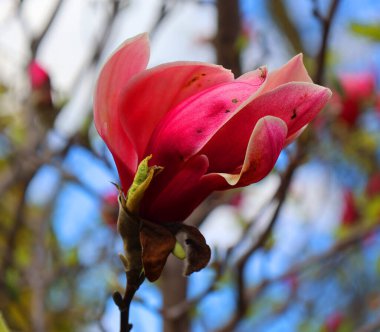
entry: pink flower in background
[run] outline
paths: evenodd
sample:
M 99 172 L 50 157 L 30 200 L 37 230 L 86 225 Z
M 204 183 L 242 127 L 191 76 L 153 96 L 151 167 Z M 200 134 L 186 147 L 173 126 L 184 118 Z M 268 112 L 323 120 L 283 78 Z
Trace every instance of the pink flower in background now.
M 364 103 L 369 101 L 374 96 L 375 90 L 375 78 L 373 74 L 368 72 L 364 72 L 362 73 L 354 73 L 350 74 L 346 73 L 339 76 L 339 83 L 342 90 L 341 94 L 338 98 L 340 105 L 340 111 L 339 116 L 342 121 L 351 126 L 355 125 L 358 117 L 359 117 L 361 108 Z
M 342 313 L 338 312 L 336 312 L 327 317 L 325 324 L 325 331 L 328 332 L 338 332 L 344 320 L 344 317 Z
M 171 222 L 182 221 L 213 191 L 246 186 L 262 179 L 271 171 L 282 149 L 295 138 L 325 105 L 331 94 L 329 89 L 313 84 L 302 62 L 302 55 L 296 56 L 281 68 L 270 73 L 263 67 L 235 79 L 230 71 L 220 66 L 197 62 L 175 62 L 165 64 L 146 70 L 149 57 L 148 35 L 144 34 L 128 40 L 111 56 L 102 69 L 97 84 L 94 103 L 95 126 L 114 156 L 123 190 L 126 194 L 139 164 L 147 155 L 153 155 L 149 165 L 163 166 L 163 170 L 152 181 L 141 203 L 140 217 L 156 222 Z
M 52 88 L 49 74 L 36 60 L 32 60 L 29 65 L 27 69 L 28 78 L 30 83 L 31 89 L 30 99 L 34 109 L 38 117 L 40 122 L 45 128 L 49 129 L 53 127 L 57 115 L 60 110 L 54 106 L 52 95 Z
M 374 198 L 375 196 L 380 195 L 380 172 L 376 172 L 378 173 L 373 174 L 368 180 L 365 191 L 367 196 L 370 198 Z
M 116 230 L 117 221 L 118 217 L 119 209 L 118 198 L 118 194 L 117 190 L 106 193 L 102 198 L 102 203 L 101 212 L 102 218 L 105 223 L 110 226 Z
M 377 94 L 375 104 L 375 110 L 380 113 L 380 94 Z
M 348 226 L 350 226 L 354 224 L 358 221 L 359 217 L 359 212 L 357 208 L 354 195 L 352 191 L 350 190 L 345 190 L 343 198 L 344 198 L 342 216 L 342 224 Z
M 299 274 L 293 273 L 289 275 L 284 279 L 284 281 L 289 287 L 291 292 L 293 293 L 297 291 L 300 284 Z
M 42 88 L 45 84 L 50 86 L 50 79 L 48 74 L 46 70 L 35 60 L 34 60 L 32 61 L 31 61 L 28 67 L 28 76 L 33 90 Z
M 240 192 L 235 193 L 231 198 L 229 202 L 229 204 L 233 207 L 237 209 L 240 209 L 242 207 L 244 199 L 244 193 L 240 191 Z
M 367 72 L 362 72 L 360 73 L 345 73 L 340 75 L 340 83 L 346 96 L 353 99 L 360 100 L 364 99 L 372 95 L 375 90 L 375 77 L 373 73 Z

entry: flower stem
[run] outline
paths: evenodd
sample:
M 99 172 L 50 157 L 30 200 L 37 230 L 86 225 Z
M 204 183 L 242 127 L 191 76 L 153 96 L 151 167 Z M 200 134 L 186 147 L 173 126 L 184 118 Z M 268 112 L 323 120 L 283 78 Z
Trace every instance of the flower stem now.
M 126 272 L 126 287 L 125 292 L 123 297 L 118 291 L 113 294 L 113 299 L 115 303 L 118 307 L 120 312 L 120 332 L 127 332 L 131 331 L 133 326 L 129 322 L 129 316 L 130 306 L 134 296 L 136 292 L 145 279 L 145 275 L 140 271 L 133 270 Z

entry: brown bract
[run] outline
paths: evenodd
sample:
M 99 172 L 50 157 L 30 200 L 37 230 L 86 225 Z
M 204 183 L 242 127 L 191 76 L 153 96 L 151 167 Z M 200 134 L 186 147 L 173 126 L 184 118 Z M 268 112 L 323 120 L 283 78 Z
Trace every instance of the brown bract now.
M 205 239 L 198 229 L 192 226 L 177 223 L 171 224 L 159 224 L 139 219 L 128 213 L 121 203 L 118 224 L 119 232 L 123 238 L 125 255 L 122 259 L 125 268 L 127 272 L 135 271 L 134 275 L 138 275 L 143 272 L 148 280 L 152 282 L 157 280 L 160 276 L 165 265 L 169 254 L 173 251 L 177 241 L 176 235 L 184 234 L 184 245 L 186 249 L 186 255 L 184 269 L 184 274 L 187 276 L 204 268 L 209 262 L 211 255 L 210 247 L 206 243 Z

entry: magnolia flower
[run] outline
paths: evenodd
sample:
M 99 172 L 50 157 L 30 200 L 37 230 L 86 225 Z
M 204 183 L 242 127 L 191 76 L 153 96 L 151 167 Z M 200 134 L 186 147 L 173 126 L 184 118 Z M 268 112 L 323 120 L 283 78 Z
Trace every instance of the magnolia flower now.
M 50 78 L 46 70 L 35 60 L 34 60 L 29 63 L 27 70 L 28 71 L 28 75 L 32 89 L 34 90 L 42 88 L 45 84 L 50 86 Z
M 246 186 L 262 179 L 272 170 L 282 149 L 294 139 L 325 105 L 331 94 L 329 89 L 313 84 L 302 62 L 302 55 L 296 56 L 281 68 L 270 73 L 263 67 L 245 74 L 235 79 L 230 71 L 220 66 L 198 62 L 174 62 L 147 69 L 149 54 L 148 35 L 142 34 L 126 41 L 108 60 L 101 71 L 96 88 L 94 104 L 95 126 L 113 155 L 121 181 L 121 188 L 126 195 L 139 165 L 146 157 L 152 155 L 148 165 L 162 166 L 162 171 L 153 178 L 141 201 L 139 216 L 156 223 L 181 222 L 213 191 Z
M 380 193 L 380 172 L 376 172 L 369 178 L 365 189 L 365 192 L 368 198 L 373 198 L 379 195 Z
M 27 71 L 30 84 L 31 88 L 31 102 L 35 110 L 40 122 L 45 128 L 52 128 L 59 110 L 54 107 L 52 97 L 52 89 L 50 77 L 48 73 L 38 61 L 32 60 L 28 66 Z
M 324 324 L 324 330 L 322 331 L 329 332 L 338 332 L 344 321 L 344 317 L 342 313 L 338 312 L 337 312 L 328 316 Z
M 360 217 L 356 202 L 355 201 L 354 193 L 350 190 L 348 190 L 348 189 L 344 191 L 343 195 L 343 199 L 342 220 L 342 225 L 349 226 L 351 226 L 357 223 Z
M 341 90 L 341 94 L 335 96 L 340 109 L 339 114 L 339 118 L 345 123 L 350 126 L 354 126 L 360 114 L 363 104 L 369 104 L 371 103 L 375 93 L 375 76 L 369 72 L 363 72 L 359 73 L 345 73 L 340 75 L 338 79 Z
M 112 228 L 116 229 L 116 227 L 118 216 L 119 207 L 118 200 L 118 195 L 117 191 L 111 191 L 113 192 L 109 192 L 105 193 L 102 197 L 101 206 L 101 215 L 103 220 L 106 224 Z

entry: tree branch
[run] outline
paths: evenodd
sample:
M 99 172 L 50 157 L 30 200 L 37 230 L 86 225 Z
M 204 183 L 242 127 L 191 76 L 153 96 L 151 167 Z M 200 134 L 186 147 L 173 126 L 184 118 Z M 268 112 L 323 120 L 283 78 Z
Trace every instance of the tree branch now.
M 329 37 L 330 37 L 331 26 L 339 4 L 339 0 L 332 0 L 328 13 L 326 18 L 324 18 L 318 9 L 317 6 L 316 0 L 313 0 L 314 6 L 313 13 L 315 17 L 319 20 L 322 26 L 322 40 L 321 45 L 319 51 L 317 55 L 317 65 L 314 80 L 316 84 L 324 84 L 324 77 L 326 61 L 326 57 Z
M 240 52 L 237 41 L 241 33 L 241 21 L 239 7 L 239 0 L 217 0 L 218 20 L 218 28 L 215 43 L 216 43 L 217 59 L 217 63 L 227 68 L 231 69 L 236 76 L 240 76 L 241 74 Z
M 31 41 L 30 45 L 31 53 L 31 57 L 33 60 L 36 56 L 36 54 L 40 45 L 53 23 L 64 1 L 62 0 L 58 0 L 54 9 L 47 23 L 44 28 L 38 36 L 33 38 Z

